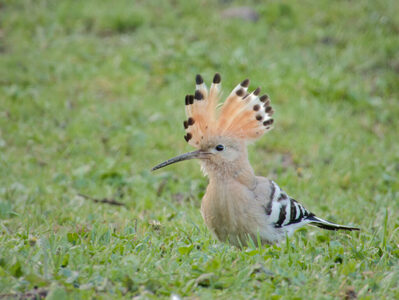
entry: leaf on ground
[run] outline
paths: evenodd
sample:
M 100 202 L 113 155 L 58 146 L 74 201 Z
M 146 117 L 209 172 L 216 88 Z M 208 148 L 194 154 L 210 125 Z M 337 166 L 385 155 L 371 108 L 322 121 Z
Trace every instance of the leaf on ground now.
M 214 273 L 204 273 L 206 274 L 202 274 L 196 279 L 195 283 L 200 286 L 205 287 L 209 287 L 214 279 L 215 277 Z
M 239 7 L 234 7 L 228 8 L 224 10 L 220 13 L 223 18 L 236 18 L 241 19 L 247 21 L 255 22 L 259 20 L 259 15 L 253 8 L 246 6 L 243 6 Z
M 254 265 L 253 265 L 251 269 L 250 274 L 263 273 L 267 275 L 267 276 L 274 277 L 274 273 L 270 270 L 266 268 L 263 264 L 259 263 L 258 263 Z
M 344 299 L 346 300 L 350 300 L 357 299 L 357 294 L 354 287 L 352 286 L 350 286 L 345 289 L 345 294 Z
M 126 206 L 126 204 L 115 200 L 116 199 L 111 199 L 107 198 L 99 199 L 93 198 L 89 196 L 79 193 L 78 195 L 86 199 L 92 200 L 92 201 L 96 203 L 100 203 L 112 205 L 117 206 Z

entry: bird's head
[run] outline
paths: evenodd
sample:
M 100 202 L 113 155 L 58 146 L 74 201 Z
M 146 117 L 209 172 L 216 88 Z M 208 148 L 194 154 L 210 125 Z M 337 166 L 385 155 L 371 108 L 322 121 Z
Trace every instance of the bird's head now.
M 177 156 L 166 161 L 156 166 L 152 169 L 153 171 L 171 164 L 181 161 L 192 159 L 200 159 L 203 163 L 204 167 L 208 166 L 221 167 L 236 163 L 246 155 L 246 149 L 245 144 L 238 140 L 232 138 L 226 137 L 213 137 L 202 143 L 197 151 L 190 152 Z
M 214 76 L 213 82 L 209 91 L 206 87 L 201 76 L 197 74 L 196 81 L 196 89 L 194 95 L 187 95 L 185 100 L 187 119 L 183 124 L 186 131 L 185 140 L 191 145 L 199 150 L 180 155 L 166 161 L 154 167 L 152 171 L 180 161 L 197 158 L 201 160 L 206 170 L 213 167 L 219 168 L 223 167 L 226 168 L 247 157 L 246 147 L 247 141 L 252 141 L 257 139 L 272 128 L 273 120 L 271 117 L 273 113 L 270 103 L 270 98 L 266 95 L 259 97 L 260 89 L 258 88 L 251 93 L 247 92 L 249 82 L 248 78 L 236 86 L 227 98 L 219 110 L 216 109 L 220 94 L 220 85 L 221 79 L 219 73 Z

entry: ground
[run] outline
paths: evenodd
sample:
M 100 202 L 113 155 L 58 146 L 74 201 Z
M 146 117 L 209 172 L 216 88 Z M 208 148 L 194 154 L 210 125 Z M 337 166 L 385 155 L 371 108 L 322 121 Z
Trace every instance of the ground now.
M 174 295 L 191 299 L 249 299 L 390 299 L 399 298 L 399 145 L 398 141 L 399 89 L 399 6 L 397 1 L 207 1 L 86 1 L 5 0 L 0 8 L 0 298 L 46 296 L 50 299 L 77 298 L 116 299 L 120 298 L 167 299 Z M 251 161 L 257 174 L 273 179 L 292 196 L 321 217 L 343 224 L 360 226 L 360 233 L 330 232 L 311 227 L 304 228 L 279 246 L 258 247 L 256 241 L 249 247 L 241 250 L 214 240 L 204 225 L 198 208 L 207 183 L 195 161 L 177 164 L 153 173 L 150 167 L 172 156 L 192 150 L 183 139 L 184 96 L 193 91 L 195 74 L 201 73 L 208 84 L 216 71 L 222 74 L 224 95 L 247 76 L 251 79 L 251 90 L 259 86 L 270 95 L 275 111 L 275 129 L 249 148 Z M 256 13 L 235 17 L 224 10 L 244 4 Z

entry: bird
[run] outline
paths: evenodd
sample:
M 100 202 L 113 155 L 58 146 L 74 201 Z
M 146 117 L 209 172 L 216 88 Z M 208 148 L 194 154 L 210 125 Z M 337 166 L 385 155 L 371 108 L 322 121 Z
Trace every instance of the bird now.
M 261 88 L 257 88 L 251 92 L 247 91 L 250 83 L 248 78 L 237 84 L 223 103 L 219 104 L 221 96 L 221 75 L 217 72 L 213 78 L 209 91 L 201 75 L 196 75 L 196 86 L 194 94 L 190 94 L 185 97 L 185 111 L 188 118 L 182 123 L 186 132 L 184 138 L 188 144 L 198 149 L 197 150 L 180 155 L 163 162 L 152 168 L 153 171 L 178 162 L 191 159 L 198 159 L 204 174 L 210 179 L 201 203 L 201 214 L 206 225 L 212 234 L 221 242 L 226 242 L 239 247 L 248 246 L 250 241 L 259 241 L 263 244 L 278 244 L 292 234 L 299 228 L 307 224 L 329 230 L 340 230 L 355 231 L 361 229 L 354 227 L 341 225 L 330 222 L 318 217 L 289 195 L 272 180 L 256 175 L 248 159 L 247 145 L 257 140 L 274 127 L 273 110 L 269 96 L 265 94 L 260 96 Z

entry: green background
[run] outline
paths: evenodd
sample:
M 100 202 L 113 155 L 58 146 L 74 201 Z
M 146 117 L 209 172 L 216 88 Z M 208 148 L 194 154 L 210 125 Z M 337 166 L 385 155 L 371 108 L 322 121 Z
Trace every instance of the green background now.
M 0 296 L 11 297 L 40 292 L 52 299 L 73 298 L 115 299 L 120 298 L 170 298 L 172 294 L 193 299 L 261 298 L 266 299 L 388 299 L 399 298 L 399 178 L 399 99 L 399 6 L 397 1 L 167 1 L 61 1 L 27 0 L 0 2 Z M 247 76 L 251 79 L 250 90 L 259 86 L 270 95 L 275 113 L 275 129 L 249 148 L 251 161 L 257 174 L 273 179 L 293 197 L 319 216 L 335 222 L 360 226 L 361 233 L 329 232 L 311 227 L 304 228 L 279 246 L 250 247 L 240 250 L 214 240 L 203 223 L 199 209 L 207 182 L 196 162 L 185 162 L 151 173 L 150 168 L 163 160 L 193 149 L 183 140 L 184 96 L 194 91 L 194 76 L 199 72 L 209 84 L 215 72 L 221 72 L 224 95 Z M 225 9 L 246 5 L 258 13 L 258 21 L 225 17 Z M 124 207 L 96 202 L 78 195 L 122 202 Z

